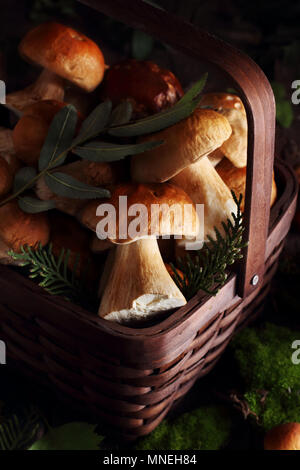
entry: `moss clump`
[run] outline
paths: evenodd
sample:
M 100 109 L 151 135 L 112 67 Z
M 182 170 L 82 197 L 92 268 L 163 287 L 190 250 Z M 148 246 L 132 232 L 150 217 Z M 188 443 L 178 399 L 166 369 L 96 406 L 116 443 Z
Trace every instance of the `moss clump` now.
M 225 408 L 220 406 L 204 406 L 191 412 L 183 414 L 175 420 L 169 421 L 165 420 L 148 436 L 140 440 L 136 445 L 136 449 L 145 450 L 217 450 L 224 446 L 229 439 L 231 428 L 231 420 Z
M 248 328 L 241 332 L 232 343 L 235 358 L 241 375 L 245 385 L 245 397 L 252 412 L 256 414 L 260 425 L 266 430 L 281 423 L 291 421 L 300 421 L 300 365 L 292 363 L 292 355 L 294 351 L 292 344 L 295 340 L 300 339 L 300 332 L 295 331 L 267 323 L 261 328 Z

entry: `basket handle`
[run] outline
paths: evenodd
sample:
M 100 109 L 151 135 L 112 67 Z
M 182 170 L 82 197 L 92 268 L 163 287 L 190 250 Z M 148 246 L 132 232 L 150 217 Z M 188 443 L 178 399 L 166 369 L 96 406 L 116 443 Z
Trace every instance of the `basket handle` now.
M 262 284 L 264 272 L 266 241 L 268 233 L 274 152 L 275 124 L 275 106 L 274 97 L 270 84 L 262 71 L 256 63 L 245 54 L 208 33 L 198 29 L 178 17 L 159 8 L 156 8 L 141 0 L 130 0 L 130 8 L 125 0 L 79 0 L 80 2 L 133 27 L 149 33 L 161 40 L 165 41 L 184 53 L 209 63 L 213 64 L 225 73 L 239 92 L 245 106 L 248 120 L 248 157 L 244 220 L 246 229 L 245 236 L 249 243 L 245 251 L 243 261 L 240 265 L 237 288 L 240 296 L 245 297 Z

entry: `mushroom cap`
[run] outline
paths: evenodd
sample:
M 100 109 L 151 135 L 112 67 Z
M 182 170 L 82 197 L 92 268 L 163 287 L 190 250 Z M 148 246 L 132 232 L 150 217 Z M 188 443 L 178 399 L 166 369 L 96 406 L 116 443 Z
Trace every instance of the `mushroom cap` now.
M 209 106 L 218 111 L 222 111 L 225 109 L 237 109 L 239 110 L 244 109 L 244 105 L 238 95 L 221 92 L 211 92 L 203 94 L 200 103 L 201 106 Z
M 241 210 L 244 210 L 245 195 L 246 183 L 246 174 L 247 168 L 237 168 L 225 157 L 215 168 L 219 175 L 227 186 L 229 187 L 229 189 L 234 191 L 238 198 L 241 193 L 243 196 L 243 198 L 241 206 Z M 270 206 L 272 207 L 276 199 L 277 195 L 277 189 L 273 172 L 272 186 Z
M 105 64 L 103 55 L 96 43 L 81 33 L 71 28 L 61 24 L 53 22 L 49 22 L 40 25 L 29 31 L 22 40 L 19 46 L 19 51 L 22 57 L 28 61 L 35 63 L 89 92 L 93 91 L 100 83 L 104 77 Z
M 264 450 L 300 450 L 300 423 L 293 422 L 279 425 L 273 428 L 269 431 L 267 433 L 264 440 Z
M 72 217 L 61 213 L 57 211 L 52 211 L 49 215 L 49 217 L 51 228 L 50 242 L 52 243 L 52 250 L 54 255 L 58 257 L 62 249 L 70 250 L 70 254 L 68 260 L 68 266 L 70 270 L 74 269 L 76 263 L 78 258 L 78 266 L 77 264 L 76 274 L 78 277 L 84 272 L 88 261 L 90 264 L 89 275 L 93 274 L 94 278 L 97 271 L 92 258 L 92 254 L 89 247 L 90 243 L 90 232 L 80 225 L 78 221 Z M 80 256 L 79 260 L 78 255 Z
M 118 104 L 121 100 L 128 100 L 132 103 L 135 114 L 142 115 L 146 115 L 158 112 L 175 104 L 179 98 L 183 96 L 183 91 L 181 85 L 178 80 L 172 72 L 168 70 L 160 68 L 157 64 L 149 61 L 140 61 L 133 59 L 129 59 L 113 65 L 107 72 L 104 82 L 103 96 L 110 99 L 114 105 Z
M 13 182 L 13 174 L 6 160 L 1 156 L 0 157 L 0 197 L 1 197 L 8 193 L 10 190 L 12 186 Z
M 40 153 L 48 132 L 50 124 L 54 117 L 66 103 L 61 102 L 54 100 L 43 100 L 35 103 L 24 108 L 24 113 L 17 123 L 13 131 L 13 139 L 15 151 L 18 158 L 27 165 L 36 165 L 38 161 Z
M 86 226 L 92 230 L 97 231 L 97 235 L 106 236 L 112 242 L 118 244 L 124 244 L 131 243 L 142 238 L 147 238 L 151 236 L 167 236 L 174 235 L 191 237 L 195 237 L 198 232 L 198 219 L 195 207 L 191 199 L 182 189 L 168 183 L 164 184 L 142 184 L 128 183 L 116 186 L 110 199 L 103 201 L 99 200 L 95 200 L 87 204 L 82 211 L 80 215 L 80 221 Z M 103 203 L 112 205 L 116 212 L 116 223 L 112 222 L 113 228 L 109 227 L 107 234 L 102 233 L 97 225 L 104 217 L 96 215 L 97 209 Z M 130 227 L 130 225 L 140 214 L 138 206 L 134 215 L 128 214 L 128 212 L 135 204 L 142 205 L 145 210 L 145 220 L 142 216 L 134 237 L 127 231 Z M 121 205 L 120 196 L 126 196 L 128 211 Z M 183 209 L 185 205 L 189 206 L 188 210 Z
M 247 120 L 245 108 L 241 100 L 237 95 L 224 93 L 208 93 L 203 95 L 200 105 L 205 106 L 210 106 L 227 118 L 232 128 L 232 134 L 222 145 L 220 149 L 223 153 L 236 167 L 241 168 L 246 166 L 247 162 Z
M 17 252 L 19 252 L 22 245 L 27 245 L 36 248 L 40 242 L 44 246 L 49 242 L 50 226 L 47 214 L 43 213 L 35 214 L 29 214 L 22 211 L 19 207 L 17 201 L 12 201 L 0 207 L 0 237 L 7 247 Z
M 201 158 L 209 154 L 222 145 L 231 135 L 231 127 L 227 119 L 218 112 L 208 109 L 197 108 L 191 116 L 172 126 L 159 132 L 146 136 L 141 139 L 142 142 L 164 140 L 163 144 L 140 155 L 132 156 L 131 172 L 133 180 L 140 182 L 163 182 L 168 180 L 177 174 L 183 169 Z

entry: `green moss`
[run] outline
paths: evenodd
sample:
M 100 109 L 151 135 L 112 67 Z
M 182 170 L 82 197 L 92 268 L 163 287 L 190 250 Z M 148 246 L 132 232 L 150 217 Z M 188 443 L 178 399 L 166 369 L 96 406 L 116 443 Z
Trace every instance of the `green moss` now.
M 230 435 L 231 425 L 231 421 L 226 409 L 220 406 L 204 406 L 192 412 L 186 413 L 175 420 L 171 421 L 164 420 L 150 435 L 145 438 L 140 440 L 136 445 L 136 449 L 143 450 L 215 450 L 219 449 L 225 445 Z
M 291 421 L 300 421 L 300 365 L 293 364 L 292 359 L 293 352 L 292 343 L 300 338 L 300 332 L 295 331 L 267 323 L 261 328 L 248 328 L 241 332 L 232 343 L 235 358 L 241 375 L 245 385 L 245 397 L 252 412 L 256 414 L 262 427 L 266 430 L 281 423 Z

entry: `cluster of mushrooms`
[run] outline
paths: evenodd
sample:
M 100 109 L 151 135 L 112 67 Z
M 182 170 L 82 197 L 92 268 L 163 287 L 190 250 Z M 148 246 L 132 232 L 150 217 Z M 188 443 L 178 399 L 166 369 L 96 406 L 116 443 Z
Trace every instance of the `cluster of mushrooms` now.
M 100 317 L 121 323 L 147 319 L 161 312 L 169 311 L 185 304 L 186 300 L 174 281 L 168 262 L 175 253 L 183 254 L 185 240 L 158 240 L 158 237 L 182 234 L 190 239 L 196 236 L 199 228 L 196 210 L 189 212 L 190 221 L 183 220 L 179 223 L 173 218 L 169 224 L 162 214 L 155 226 L 155 236 L 149 236 L 148 225 L 134 238 L 121 238 L 112 233 L 107 240 L 100 240 L 95 233 L 99 218 L 95 213 L 101 201 L 112 204 L 118 213 L 117 219 L 121 224 L 123 214 L 119 212 L 119 196 L 127 196 L 129 205 L 139 203 L 149 207 L 153 204 L 192 204 L 205 204 L 204 239 L 215 236 L 214 226 L 222 232 L 222 221 L 226 221 L 236 209 L 230 190 L 238 195 L 245 192 L 247 153 L 247 123 L 245 110 L 238 96 L 226 93 L 206 93 L 199 106 L 190 117 L 162 131 L 139 138 L 139 142 L 164 140 L 162 145 L 121 162 L 99 163 L 76 159 L 73 155 L 59 170 L 86 184 L 109 189 L 112 197 L 106 201 L 96 200 L 71 199 L 54 194 L 41 176 L 33 189 L 40 200 L 54 200 L 56 209 L 46 213 L 30 214 L 22 211 L 15 199 L 0 207 L 0 263 L 14 264 L 8 250 L 19 252 L 22 246 L 27 245 L 34 248 L 51 242 L 56 255 L 63 248 L 71 250 L 70 269 L 77 253 L 81 254 L 81 262 L 77 269 L 79 277 L 88 257 L 94 263 L 93 276 L 99 276 Z M 22 115 L 13 130 L 4 128 L 0 129 L 0 197 L 2 201 L 13 192 L 14 177 L 20 168 L 26 166 L 37 167 L 40 153 L 53 117 L 62 107 L 71 102 L 77 106 L 79 128 L 89 104 L 92 108 L 104 99 L 110 99 L 115 107 L 126 99 L 132 103 L 134 118 L 151 115 L 174 105 L 185 93 L 174 74 L 149 61 L 126 60 L 109 67 L 105 63 L 102 52 L 95 42 L 69 27 L 52 22 L 40 25 L 27 33 L 20 43 L 19 51 L 24 60 L 43 68 L 35 83 L 22 90 L 7 95 L 7 103 L 20 111 Z M 98 268 L 98 257 L 106 255 L 106 260 L 102 275 Z M 273 180 L 272 205 L 276 197 L 276 186 Z

